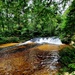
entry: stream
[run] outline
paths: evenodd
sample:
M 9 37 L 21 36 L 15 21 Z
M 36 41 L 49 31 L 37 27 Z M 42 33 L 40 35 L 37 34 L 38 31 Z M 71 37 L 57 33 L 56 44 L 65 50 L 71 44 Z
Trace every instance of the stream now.
M 62 49 L 64 46 L 60 40 L 59 38 L 49 37 L 45 38 L 47 37 L 44 38 L 35 38 L 30 40 L 23 43 L 16 44 L 12 46 L 9 46 L 4 48 L 0 48 L 0 75 L 57 75 L 57 73 L 60 68 L 61 67 L 59 62 L 58 61 L 60 57 L 58 54 L 61 47 Z

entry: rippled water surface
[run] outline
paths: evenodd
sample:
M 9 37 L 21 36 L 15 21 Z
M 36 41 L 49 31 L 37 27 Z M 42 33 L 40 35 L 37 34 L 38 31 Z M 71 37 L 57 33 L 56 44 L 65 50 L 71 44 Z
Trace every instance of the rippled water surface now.
M 6 48 L 1 47 L 0 50 L 0 75 L 57 75 L 57 73 L 60 67 L 60 63 L 58 61 L 59 57 L 60 58 L 58 54 L 60 49 L 62 49 L 62 48 L 66 46 L 64 45 L 59 45 L 45 44 L 46 43 L 42 44 L 33 43 L 27 44 L 26 44 L 22 43 L 24 44 L 16 44 L 15 46 L 11 46 L 9 47 L 3 46 Z

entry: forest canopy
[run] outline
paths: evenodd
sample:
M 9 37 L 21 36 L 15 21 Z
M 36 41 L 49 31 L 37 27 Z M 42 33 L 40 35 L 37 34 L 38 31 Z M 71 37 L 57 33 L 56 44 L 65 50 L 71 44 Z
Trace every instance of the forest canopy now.
M 20 40 L 26 40 L 36 37 L 45 37 L 56 36 L 60 37 L 63 41 L 67 41 L 67 43 L 70 39 L 70 42 L 72 37 L 75 33 L 74 32 L 75 30 L 73 26 L 75 26 L 74 23 L 75 25 L 74 21 L 75 19 L 74 16 L 75 18 L 74 11 L 75 1 L 71 2 L 73 1 L 67 0 L 56 0 L 58 1 L 54 0 L 0 0 L 0 40 L 1 38 L 0 43 L 14 42 L 18 42 Z M 64 10 L 67 5 L 69 6 L 68 7 L 65 12 Z M 69 3 L 72 5 L 69 5 L 67 4 Z M 63 15 L 62 12 L 63 11 L 64 11 Z M 71 37 L 68 37 L 69 36 Z M 66 39 L 63 39 L 64 38 Z

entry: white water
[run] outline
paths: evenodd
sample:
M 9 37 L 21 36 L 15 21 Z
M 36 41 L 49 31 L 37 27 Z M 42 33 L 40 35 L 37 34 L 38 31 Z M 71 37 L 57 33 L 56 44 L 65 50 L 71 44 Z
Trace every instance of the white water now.
M 53 54 L 50 56 L 54 59 L 50 60 L 51 61 L 50 66 L 51 71 L 52 70 L 57 69 L 56 64 L 58 64 L 59 54 L 58 56 L 58 51 L 56 51 L 50 54 Z
M 42 37 L 38 38 L 34 38 L 30 40 L 23 43 L 18 44 L 21 45 L 22 45 L 34 42 L 35 43 L 41 44 L 45 43 L 52 44 L 61 45 L 62 43 L 60 39 L 55 37 Z
M 41 65 L 43 66 L 47 65 L 45 66 L 52 70 L 55 70 L 59 68 L 60 67 L 56 66 L 59 62 L 58 61 L 60 57 L 58 54 L 58 51 L 49 51 L 51 52 L 47 52 L 49 53 L 43 56 L 43 55 L 38 56 L 42 58 L 45 57 L 41 62 Z

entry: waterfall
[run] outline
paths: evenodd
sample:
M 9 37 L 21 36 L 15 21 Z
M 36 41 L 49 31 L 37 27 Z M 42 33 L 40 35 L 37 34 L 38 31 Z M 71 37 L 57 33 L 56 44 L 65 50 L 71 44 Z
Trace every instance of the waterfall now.
M 61 45 L 62 43 L 60 39 L 55 37 L 40 37 L 38 38 L 34 38 L 30 40 L 20 44 L 18 45 L 22 45 L 30 43 L 34 42 L 33 43 L 43 44 L 46 43 L 50 44 Z

